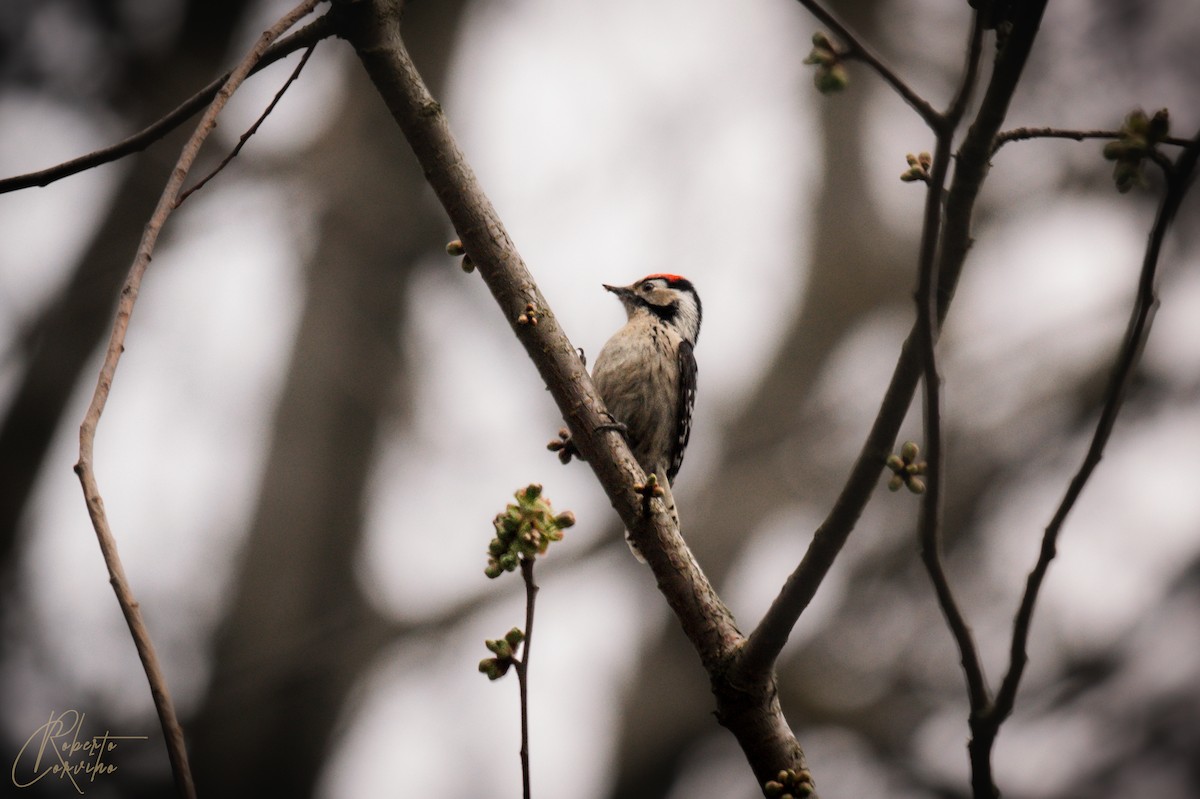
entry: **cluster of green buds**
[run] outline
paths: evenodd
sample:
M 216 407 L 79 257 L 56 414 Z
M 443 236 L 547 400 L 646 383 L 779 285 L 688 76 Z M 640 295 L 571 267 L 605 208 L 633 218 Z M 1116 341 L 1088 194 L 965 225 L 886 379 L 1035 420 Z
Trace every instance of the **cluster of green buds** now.
M 515 492 L 516 504 L 510 503 L 504 512 L 498 514 L 493 521 L 496 535 L 488 545 L 488 563 L 484 573 L 490 578 L 495 578 L 506 571 L 514 571 L 522 558 L 533 558 L 545 552 L 551 542 L 561 540 L 563 536 L 563 530 L 576 524 L 574 514 L 568 511 L 556 515 L 549 501 L 542 496 L 542 485 L 532 484 Z
M 843 53 L 839 52 L 826 33 L 819 31 L 812 36 L 813 49 L 803 63 L 810 65 L 817 65 L 818 68 L 814 76 L 815 87 L 823 94 L 830 94 L 844 89 L 848 84 L 848 76 L 843 63 Z
M 906 159 L 909 168 L 899 176 L 901 180 L 907 182 L 922 181 L 927 183 L 930 179 L 930 169 L 932 165 L 932 157 L 930 153 L 922 151 L 919 155 L 907 154 Z
M 914 494 L 920 494 L 924 492 L 926 487 L 920 476 L 926 473 L 926 462 L 920 459 L 919 446 L 914 442 L 908 441 L 903 444 L 899 455 L 893 454 L 888 457 L 886 464 L 893 474 L 888 484 L 888 489 L 894 492 L 905 486 Z
M 1113 178 L 1119 192 L 1125 193 L 1135 186 L 1145 186 L 1145 180 L 1142 168 L 1145 157 L 1152 156 L 1156 146 L 1169 133 L 1169 115 L 1167 109 L 1161 109 L 1150 117 L 1140 108 L 1128 114 L 1119 132 L 1119 137 L 1105 145 L 1103 154 L 1106 159 L 1115 162 Z
M 789 769 L 780 771 L 774 780 L 767 781 L 763 787 L 764 795 L 773 799 L 804 799 L 811 796 L 815 791 L 811 773 L 806 770 L 799 770 Z
M 461 268 L 465 273 L 470 273 L 475 270 L 475 266 L 467 252 L 461 240 L 457 239 L 447 242 L 446 249 L 446 253 L 451 256 L 462 256 Z
M 478 667 L 479 671 L 493 681 L 503 677 L 516 662 L 515 650 L 526 639 L 523 631 L 518 628 L 514 627 L 503 638 L 486 640 L 485 645 L 495 656 L 481 660 Z

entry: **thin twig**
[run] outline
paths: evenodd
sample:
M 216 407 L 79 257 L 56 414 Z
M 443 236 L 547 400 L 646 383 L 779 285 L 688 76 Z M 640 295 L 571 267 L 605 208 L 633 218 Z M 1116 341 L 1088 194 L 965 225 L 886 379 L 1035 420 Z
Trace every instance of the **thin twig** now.
M 521 739 L 520 758 L 522 771 L 523 798 L 531 799 L 531 787 L 529 745 L 529 720 L 527 687 L 528 669 L 536 596 L 539 588 L 534 581 L 534 559 L 526 557 L 520 560 L 521 570 L 526 589 L 526 613 L 524 635 L 520 659 L 515 662 L 519 686 L 521 722 Z
M 1009 666 L 987 721 L 997 726 L 1011 713 L 1027 659 L 1027 644 L 1035 605 L 1048 568 L 1056 553 L 1058 538 L 1065 520 L 1100 461 L 1123 403 L 1130 379 L 1139 361 L 1157 309 L 1156 282 L 1157 267 L 1165 235 L 1191 185 L 1200 153 L 1200 133 L 1187 142 L 1187 146 L 1175 164 L 1175 168 L 1157 212 L 1145 253 L 1135 301 L 1123 344 L 1115 361 L 1103 407 L 1087 453 L 1044 533 L 1038 559 L 1030 574 L 1014 623 Z
M 917 326 L 924 385 L 924 425 L 927 471 L 918 524 L 921 557 L 930 577 L 939 604 L 958 649 L 968 688 L 971 709 L 976 712 L 986 704 L 988 697 L 980 659 L 970 628 L 958 605 L 946 575 L 942 558 L 941 499 L 944 482 L 944 455 L 942 437 L 940 377 L 936 352 L 940 331 L 938 312 L 938 276 L 935 262 L 945 184 L 955 126 L 953 122 L 938 133 L 927 194 L 921 247 L 917 295 Z M 965 86 L 953 104 L 960 114 L 970 89 Z M 973 35 L 974 41 L 981 27 L 977 18 Z
M 817 19 L 830 28 L 848 49 L 842 56 L 861 61 L 871 67 L 886 82 L 932 127 L 936 127 L 940 116 L 934 107 L 910 87 L 905 81 L 831 13 L 815 0 L 797 0 Z
M 1061 129 L 1050 127 L 1021 127 L 1001 132 L 995 137 L 992 148 L 993 154 L 1005 144 L 1010 142 L 1042 138 L 1055 138 L 1079 141 L 1090 139 L 1118 139 L 1122 135 L 1120 131 L 1112 130 L 1077 130 Z M 1159 143 L 1175 146 L 1186 147 L 1189 143 L 1188 139 L 1168 136 L 1158 140 Z
M 182 204 L 186 199 L 205 185 L 218 174 L 236 157 L 247 142 L 256 132 L 277 105 L 289 88 L 299 77 L 315 49 L 317 42 L 313 42 L 304 52 L 298 63 L 266 108 L 248 130 L 241 135 L 238 142 L 216 167 L 194 185 L 181 193 L 176 203 L 176 207 Z
M 305 0 L 261 35 L 251 50 L 238 65 L 218 92 L 182 151 L 144 233 L 121 294 L 115 321 L 93 397 L 80 428 L 80 448 L 75 470 L 79 477 L 87 506 L 117 599 L 129 627 L 145 671 L 164 733 L 177 789 L 186 799 L 194 799 L 195 793 L 184 740 L 168 687 L 147 628 L 123 568 L 94 471 L 94 441 L 98 425 L 109 395 L 140 286 L 162 228 L 174 207 L 177 194 L 204 141 L 215 126 L 217 115 L 273 41 L 314 8 L 318 0 Z
M 0 194 L 33 187 L 43 187 L 62 179 L 142 151 L 180 126 L 202 109 L 214 98 L 232 74 L 227 73 L 213 81 L 168 113 L 150 125 L 120 142 L 48 168 L 34 172 L 0 179 Z M 335 29 L 327 13 L 293 34 L 277 42 L 264 53 L 251 72 L 253 74 L 297 51 L 332 35 Z
M 983 47 L 984 21 L 982 15 L 977 11 L 972 14 L 972 26 L 968 41 L 965 66 L 960 84 L 943 117 L 951 131 L 957 128 L 963 117 L 977 84 Z
M 973 635 L 955 597 L 946 574 L 942 554 L 942 491 L 944 487 L 944 450 L 942 438 L 941 381 L 937 360 L 937 343 L 940 337 L 938 287 L 939 277 L 936 265 L 937 243 L 940 237 L 944 190 L 954 135 L 973 90 L 981 49 L 983 22 L 981 14 L 975 11 L 962 81 L 944 118 L 947 123 L 938 131 L 926 199 L 916 295 L 918 340 L 923 368 L 924 402 L 924 424 L 927 470 L 918 523 L 921 557 L 932 582 L 937 600 L 959 651 L 972 711 L 979 712 L 988 702 L 986 681 Z

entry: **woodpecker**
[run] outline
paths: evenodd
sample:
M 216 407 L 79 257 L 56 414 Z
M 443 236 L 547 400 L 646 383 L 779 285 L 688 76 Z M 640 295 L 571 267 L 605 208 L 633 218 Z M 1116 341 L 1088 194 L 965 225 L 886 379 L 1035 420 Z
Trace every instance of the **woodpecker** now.
M 603 286 L 619 298 L 629 321 L 609 339 L 598 355 L 593 370 L 593 382 L 614 421 L 623 426 L 626 439 L 636 460 L 648 476 L 654 474 L 665 489 L 668 509 L 675 514 L 670 486 L 681 466 L 690 435 L 697 382 L 697 368 L 694 352 L 702 321 L 702 305 L 692 282 L 674 274 L 652 274 L 628 286 Z

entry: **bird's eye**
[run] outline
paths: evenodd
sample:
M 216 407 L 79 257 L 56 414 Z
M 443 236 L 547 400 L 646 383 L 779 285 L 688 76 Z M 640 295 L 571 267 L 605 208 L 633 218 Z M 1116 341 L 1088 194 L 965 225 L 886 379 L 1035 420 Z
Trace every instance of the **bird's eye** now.
M 652 283 L 646 282 L 648 283 L 643 283 L 641 287 L 641 291 L 648 293 L 653 290 L 654 287 Z

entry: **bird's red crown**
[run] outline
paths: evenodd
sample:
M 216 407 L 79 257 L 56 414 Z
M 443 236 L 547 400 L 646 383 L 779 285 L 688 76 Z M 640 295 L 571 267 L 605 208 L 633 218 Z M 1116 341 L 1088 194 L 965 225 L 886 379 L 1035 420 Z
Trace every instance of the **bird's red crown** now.
M 642 280 L 659 279 L 665 279 L 670 283 L 687 282 L 691 282 L 679 275 L 667 273 L 657 273 L 655 274 L 648 275 Z

